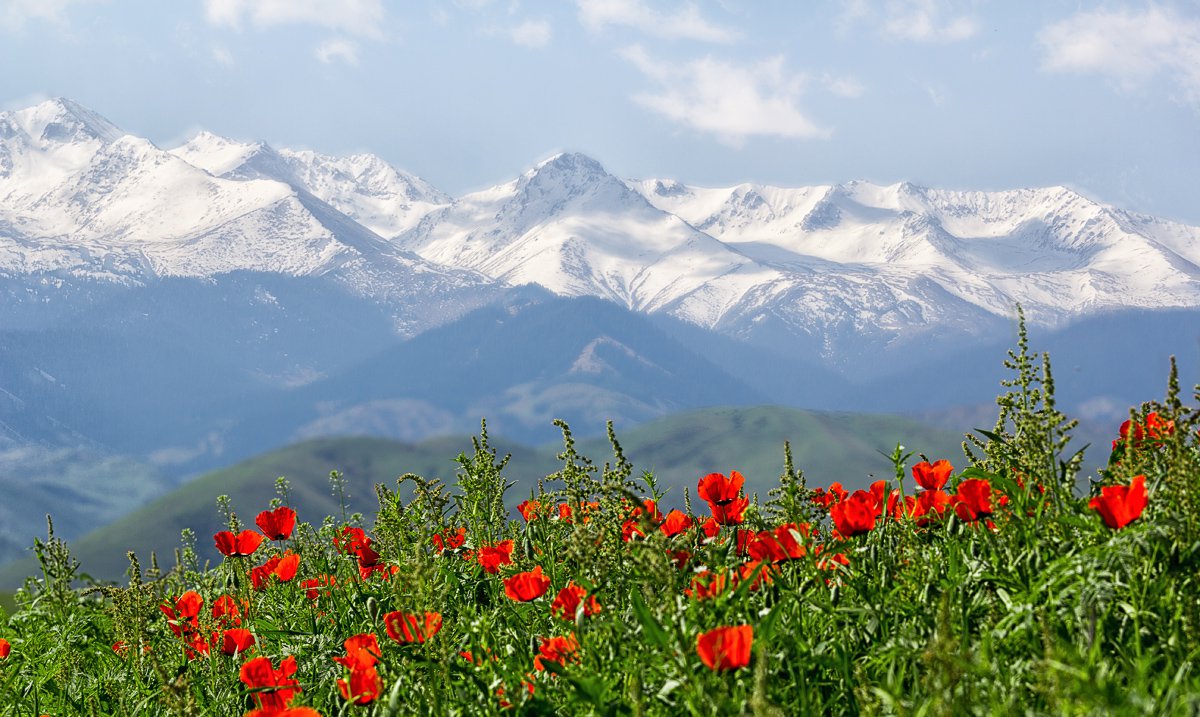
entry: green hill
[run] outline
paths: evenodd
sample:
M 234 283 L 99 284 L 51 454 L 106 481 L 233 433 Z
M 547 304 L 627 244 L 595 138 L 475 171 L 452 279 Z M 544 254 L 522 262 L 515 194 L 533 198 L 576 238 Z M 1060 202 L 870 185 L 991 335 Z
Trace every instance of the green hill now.
M 223 528 L 215 502 L 218 495 L 227 495 L 246 523 L 275 496 L 275 478 L 285 475 L 291 487 L 290 502 L 305 521 L 317 523 L 327 515 L 340 515 L 340 506 L 330 490 L 329 471 L 338 470 L 346 477 L 348 509 L 369 514 L 377 507 L 373 486 L 377 483 L 393 485 L 397 477 L 407 472 L 454 482 L 457 454 L 472 450 L 469 437 L 449 437 L 412 444 L 374 438 L 332 438 L 304 441 L 202 476 L 125 517 L 71 544 L 85 571 L 97 577 L 118 579 L 127 566 L 126 551 L 135 549 L 146 565 L 150 551 L 156 551 L 162 564 L 170 564 L 183 527 L 195 530 L 198 549 L 209 550 L 212 534 Z M 651 470 L 669 490 L 666 504 L 681 505 L 683 487 L 693 490 L 698 478 L 709 472 L 737 470 L 747 477 L 747 492 L 762 495 L 776 484 L 783 465 L 783 443 L 790 440 L 796 465 L 804 470 L 811 486 L 837 481 L 859 487 L 890 474 L 890 465 L 881 452 L 889 453 L 898 441 L 933 458 L 961 459 L 961 434 L 932 428 L 903 417 L 815 412 L 779 407 L 705 409 L 678 414 L 617 433 L 619 441 L 636 471 Z M 537 480 L 557 470 L 557 444 L 534 448 L 493 440 L 500 451 L 513 453 L 505 474 L 518 484 L 509 494 L 514 504 L 526 496 Z M 579 440 L 579 450 L 600 465 L 613 457 L 606 439 Z M 28 560 L 0 570 L 0 585 L 14 586 L 35 568 Z

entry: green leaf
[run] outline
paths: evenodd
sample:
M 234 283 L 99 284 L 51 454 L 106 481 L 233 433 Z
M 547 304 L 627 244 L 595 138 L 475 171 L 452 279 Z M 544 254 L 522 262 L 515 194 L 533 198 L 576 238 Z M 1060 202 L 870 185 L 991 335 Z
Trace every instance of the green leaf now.
M 652 643 L 660 647 L 665 648 L 671 645 L 670 637 L 651 613 L 639 593 L 636 589 L 631 592 L 631 599 L 633 610 L 643 628 L 646 638 Z

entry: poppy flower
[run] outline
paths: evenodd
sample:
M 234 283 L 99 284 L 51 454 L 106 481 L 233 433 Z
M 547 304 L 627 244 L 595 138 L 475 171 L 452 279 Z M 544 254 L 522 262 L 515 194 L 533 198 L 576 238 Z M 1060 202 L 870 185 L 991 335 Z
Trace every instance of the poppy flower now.
M 167 604 L 160 605 L 160 611 L 167 616 L 169 626 L 177 637 L 182 637 L 198 630 L 199 613 L 203 604 L 203 598 L 197 593 L 193 591 L 187 591 L 180 596 L 173 605 Z
M 809 527 L 806 523 L 802 528 L 790 523 L 779 526 L 773 530 L 760 531 L 749 545 L 746 553 L 755 560 L 768 560 L 772 562 L 781 562 L 803 557 L 808 550 L 799 540 L 807 534 Z
M 707 539 L 714 539 L 720 532 L 722 525 L 710 516 L 701 526 L 701 530 Z
M 682 533 L 692 526 L 693 520 L 687 515 L 681 511 L 673 508 L 666 516 L 659 528 L 668 539 Z
M 222 631 L 222 646 L 221 650 L 223 654 L 228 655 L 240 654 L 244 653 L 256 643 L 254 635 L 248 630 L 241 628 L 233 628 Z
M 753 628 L 749 625 L 719 627 L 697 635 L 697 653 L 703 663 L 711 670 L 733 670 L 749 665 L 753 635 Z
M 522 602 L 527 602 L 537 599 L 546 593 L 552 581 L 542 573 L 541 566 L 535 566 L 534 570 L 515 574 L 504 580 L 505 594 L 511 600 Z
M 376 635 L 372 633 L 364 633 L 349 637 L 344 641 L 345 657 L 334 657 L 334 661 L 351 669 L 361 666 L 373 666 L 378 660 L 381 653 Z
M 237 627 L 241 622 L 241 614 L 250 608 L 247 600 L 241 600 L 241 604 L 230 595 L 222 595 L 214 601 L 211 611 L 212 616 L 220 625 Z
M 318 711 L 308 706 L 299 706 L 297 707 L 291 707 L 281 710 L 253 710 L 245 714 L 244 717 L 322 717 Z
M 953 470 L 953 466 L 945 458 L 930 464 L 927 460 L 912 466 L 912 473 L 918 485 L 927 490 L 939 490 L 943 488 Z
M 634 537 L 644 538 L 644 523 L 648 522 L 657 525 L 662 523 L 664 519 L 654 500 L 646 498 L 640 505 L 629 511 L 622 525 L 622 540 L 627 543 Z
M 300 587 L 304 589 L 307 599 L 316 601 L 321 593 L 319 588 L 332 586 L 336 584 L 336 576 L 324 574 L 313 578 L 304 580 L 300 583 Z M 327 590 L 323 593 L 328 596 L 331 591 Z
M 526 522 L 530 522 L 538 517 L 538 513 L 542 506 L 540 501 L 530 499 L 522 502 L 516 507 Z
M 256 518 L 256 524 L 267 538 L 274 540 L 285 540 L 291 537 L 296 522 L 296 513 L 291 507 L 281 506 L 272 510 L 260 512 Z
M 351 670 L 348 679 L 341 678 L 336 681 L 340 693 L 344 699 L 360 706 L 369 704 L 375 700 L 382 690 L 382 680 L 374 666 Z
M 878 514 L 878 504 L 876 498 L 871 494 L 865 491 L 859 490 L 845 499 L 833 504 L 830 508 L 830 515 L 839 534 L 847 538 L 868 532 L 875 527 Z
M 773 580 L 771 576 L 772 570 L 778 572 L 778 568 L 759 560 L 757 560 L 741 564 L 737 569 L 738 582 L 750 581 L 749 591 L 757 591 L 763 583 L 770 585 Z
M 398 611 L 386 613 L 383 618 L 387 634 L 394 641 L 401 644 L 416 643 L 422 643 L 436 634 L 442 626 L 442 615 L 438 612 L 425 612 L 423 619 L 414 614 Z
M 265 539 L 263 535 L 250 529 L 246 529 L 235 535 L 229 531 L 222 531 L 214 535 L 215 546 L 225 557 L 244 557 L 253 554 Z
M 333 657 L 334 661 L 346 667 L 350 672 L 348 679 L 337 679 L 337 685 L 343 698 L 357 705 L 369 704 L 382 692 L 382 681 L 375 666 L 380 654 L 377 637 L 372 633 L 364 633 L 347 638 L 344 643 L 347 654 L 343 657 Z
M 0 637 L 0 659 L 7 659 L 11 652 L 11 645 L 8 640 Z
M 845 499 L 849 495 L 840 482 L 835 482 L 830 485 L 828 491 L 819 487 L 814 490 L 811 500 L 815 503 L 823 506 L 828 509 L 832 505 Z
M 534 657 L 534 668 L 540 671 L 546 669 L 542 661 L 547 660 L 563 665 L 575 659 L 579 646 L 578 641 L 573 633 L 565 637 L 557 636 L 546 638 L 542 638 L 538 655 Z
M 261 656 L 250 659 L 243 664 L 239 672 L 240 679 L 249 689 L 254 690 L 251 694 L 258 703 L 261 710 L 268 715 L 287 709 L 296 692 L 302 691 L 299 682 L 292 677 L 297 669 L 295 656 L 289 656 L 280 661 L 279 669 L 275 669 L 267 656 Z
M 749 503 L 748 499 L 739 497 L 744 481 L 743 475 L 736 471 L 732 471 L 729 478 L 720 473 L 711 473 L 700 479 L 697 488 L 698 495 L 708 503 L 713 517 L 720 525 L 730 525 L 743 523 L 743 513 Z
M 464 544 L 466 539 L 466 531 L 464 527 L 460 527 L 453 532 L 448 529 L 442 533 L 436 534 L 432 537 L 432 542 L 437 552 L 442 553 L 445 549 L 456 550 Z
M 300 556 L 288 550 L 284 555 L 272 555 L 263 565 L 253 568 L 250 572 L 251 581 L 254 589 L 260 590 L 265 588 L 270 577 L 274 576 L 281 582 L 288 582 L 295 577 L 298 567 Z
M 511 540 L 506 540 L 494 545 L 485 545 L 478 550 L 475 556 L 476 560 L 487 573 L 493 574 L 498 573 L 501 566 L 512 564 L 512 554 L 515 543 Z
M 960 482 L 953 497 L 955 511 L 959 518 L 965 522 L 972 522 L 992 514 L 993 510 L 991 499 L 991 486 L 985 479 L 972 478 Z
M 725 591 L 729 584 L 728 576 L 725 572 L 717 573 L 707 570 L 693 576 L 690 583 L 690 587 L 684 590 L 685 595 L 699 601 L 717 597 Z
M 594 595 L 588 596 L 584 588 L 572 582 L 559 591 L 551 606 L 552 614 L 566 621 L 574 621 L 582 604 L 582 615 L 591 616 L 601 611 L 601 607 Z
M 1120 529 L 1141 516 L 1148 501 L 1144 475 L 1136 475 L 1129 486 L 1107 486 L 1102 488 L 1100 496 L 1089 501 L 1089 507 L 1099 513 L 1106 526 L 1114 530 Z
M 333 542 L 340 552 L 344 554 L 349 553 L 357 553 L 364 547 L 368 547 L 370 543 L 370 539 L 366 536 L 365 532 L 362 528 L 351 526 L 345 526 L 339 534 L 334 536 Z

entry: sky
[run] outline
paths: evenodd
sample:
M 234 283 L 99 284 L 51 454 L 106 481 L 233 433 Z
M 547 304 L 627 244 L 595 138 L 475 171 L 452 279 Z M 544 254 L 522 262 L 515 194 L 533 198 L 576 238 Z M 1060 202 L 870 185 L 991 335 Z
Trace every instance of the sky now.
M 1075 0 L 435 0 L 0 0 L 0 109 L 17 109 L 59 95 L 86 105 L 128 131 L 170 149 L 202 129 L 233 138 L 332 154 L 371 152 L 456 196 L 508 180 L 559 150 L 586 152 L 619 177 L 670 178 L 701 186 L 728 186 L 745 181 L 796 187 L 861 179 L 968 190 L 1063 185 L 1119 207 L 1200 225 L 1200 1 Z

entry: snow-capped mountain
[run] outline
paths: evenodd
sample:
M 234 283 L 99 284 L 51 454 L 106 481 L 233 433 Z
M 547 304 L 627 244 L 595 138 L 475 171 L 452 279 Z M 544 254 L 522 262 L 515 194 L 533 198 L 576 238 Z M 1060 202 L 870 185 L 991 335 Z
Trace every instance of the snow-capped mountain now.
M 832 274 L 864 268 L 891 285 L 906 278 L 914 284 L 924 279 L 935 283 L 946 293 L 993 314 L 1006 315 L 1018 301 L 1035 323 L 1056 324 L 1075 317 L 1121 308 L 1195 307 L 1200 304 L 1200 229 L 1142 217 L 1098 204 L 1064 187 L 993 192 L 957 192 L 923 188 L 904 183 L 884 187 L 862 182 L 792 189 L 745 184 L 723 189 L 696 188 L 661 179 L 631 183 L 648 201 L 763 262 L 782 267 L 809 267 L 823 263 Z
M 334 157 L 309 151 L 276 150 L 264 143 L 242 143 L 202 131 L 184 145 L 170 151 L 175 155 L 215 176 L 242 179 L 267 178 L 283 181 L 299 191 L 306 191 L 381 236 L 391 238 L 414 227 L 425 215 L 452 202 L 450 197 L 420 178 L 391 166 L 373 154 L 360 154 L 344 157 Z
M 412 334 L 509 287 L 533 282 L 562 296 L 596 296 L 643 313 L 668 315 L 739 338 L 792 351 L 816 352 L 831 364 L 920 341 L 986 334 L 1007 323 L 1017 302 L 1033 323 L 1050 326 L 1117 309 L 1200 308 L 1200 229 L 1116 210 L 1061 187 L 993 192 L 961 192 L 861 182 L 793 189 L 746 184 L 728 188 L 699 188 L 667 180 L 626 181 L 613 176 L 591 157 L 568 153 L 549 158 L 511 181 L 455 199 L 370 154 L 340 158 L 230 140 L 205 132 L 170 153 L 122 132 L 100 116 L 65 99 L 0 115 L 0 271 L 11 276 L 49 273 L 136 284 L 148 276 L 211 276 L 242 270 L 329 277 L 359 294 L 396 307 L 401 333 Z
M 235 271 L 265 272 L 290 276 L 325 276 L 353 293 L 395 305 L 397 329 L 408 334 L 429 326 L 437 311 L 452 316 L 481 303 L 492 291 L 490 282 L 469 271 L 435 265 L 406 253 L 312 194 L 270 176 L 218 177 L 210 171 L 226 164 L 242 167 L 262 152 L 243 152 L 226 145 L 202 168 L 141 138 L 125 134 L 102 118 L 72 102 L 60 98 L 20 111 L 0 113 L 0 275 L 47 275 L 139 285 L 165 277 L 209 278 Z

